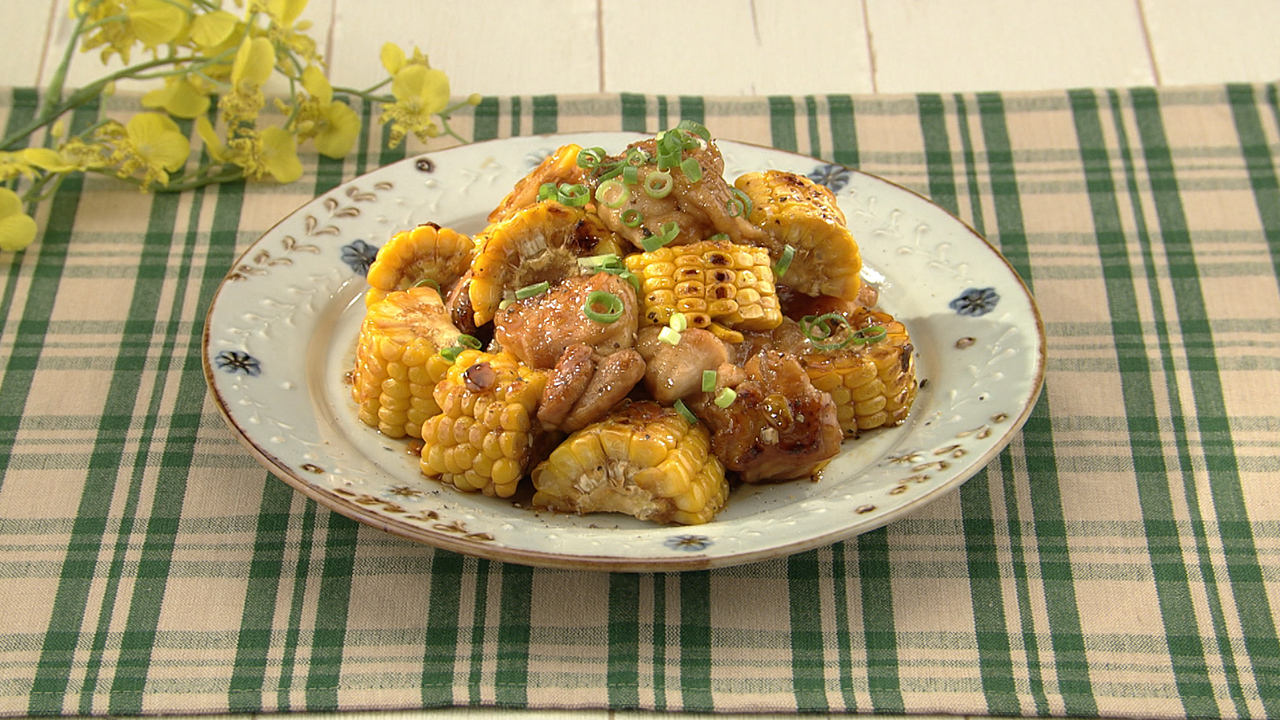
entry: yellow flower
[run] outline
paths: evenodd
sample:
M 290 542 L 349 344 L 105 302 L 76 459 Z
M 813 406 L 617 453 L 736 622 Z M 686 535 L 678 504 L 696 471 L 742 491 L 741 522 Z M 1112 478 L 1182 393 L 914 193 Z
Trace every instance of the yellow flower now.
M 233 35 L 237 28 L 239 22 L 235 15 L 225 11 L 218 10 L 197 15 L 192 22 L 190 34 L 191 40 L 196 43 L 199 47 L 207 49 L 215 49 L 227 42 Z
M 206 113 L 211 103 L 209 96 L 211 89 L 208 83 L 199 77 L 191 75 L 183 75 L 166 78 L 164 87 L 152 90 L 145 94 L 141 101 L 144 107 L 164 110 L 173 116 L 188 119 L 199 117 Z
M 20 176 L 28 178 L 34 177 L 35 169 L 22 151 L 17 152 L 0 152 L 0 182 L 10 180 Z
M 23 249 L 30 245 L 35 238 L 38 229 L 34 219 L 25 214 L 20 197 L 14 192 L 6 188 L 0 188 L 0 250 L 15 252 Z
M 196 129 L 205 146 L 205 150 L 214 161 L 220 163 L 228 161 L 228 149 L 207 117 L 202 116 L 196 119 Z
M 269 39 L 262 37 L 246 37 L 237 51 L 231 72 L 232 90 L 221 97 L 219 107 L 225 120 L 231 124 L 243 122 L 253 123 L 264 104 L 265 100 L 261 88 L 268 80 L 274 68 L 276 58 L 274 47 Z
M 286 184 L 295 181 L 302 175 L 303 168 L 297 153 L 297 145 L 294 136 L 282 127 L 269 127 L 261 132 L 262 148 L 262 162 L 265 169 L 278 183 Z
M 132 0 L 125 13 L 133 34 L 149 49 L 168 44 L 173 42 L 186 31 L 190 17 L 190 12 L 170 0 Z
M 107 162 L 116 166 L 117 176 L 128 178 L 142 171 L 142 186 L 144 190 L 154 183 L 168 184 L 169 173 L 176 171 L 184 165 L 190 152 L 189 142 L 172 119 L 160 113 L 140 113 L 132 117 L 124 127 L 112 122 L 99 129 L 98 136 L 114 148 Z
M 384 124 L 391 123 L 391 129 L 387 144 L 397 146 L 410 131 L 423 141 L 438 134 L 439 129 L 430 118 L 446 108 L 448 104 L 450 89 L 448 79 L 444 72 L 411 62 L 404 65 L 392 78 L 392 92 L 396 99 L 395 103 L 384 107 L 380 120 Z
M 359 134 L 361 121 L 357 113 L 343 102 L 333 102 L 333 92 L 329 81 L 318 67 L 311 65 L 302 73 L 302 85 L 309 97 L 299 103 L 291 128 L 296 131 L 299 143 L 312 138 L 318 151 L 327 157 L 340 158 L 350 152 Z
M 197 129 L 209 148 L 210 154 L 215 160 L 236 165 L 242 169 L 246 178 L 253 180 L 264 180 L 270 177 L 280 183 L 286 184 L 298 179 L 304 171 L 297 152 L 297 144 L 293 134 L 281 127 L 270 127 L 260 132 L 250 128 L 243 128 L 224 146 L 218 139 L 210 123 L 197 120 Z
M 393 76 L 408 64 L 415 64 L 429 67 L 428 58 L 415 46 L 412 57 L 407 57 L 402 49 L 397 45 L 391 42 L 387 42 L 381 47 L 380 59 L 388 74 Z
M 44 148 L 28 148 L 23 151 L 24 158 L 33 165 L 52 173 L 82 172 L 91 169 L 103 167 L 108 164 L 108 154 L 103 146 L 95 144 L 88 144 L 79 139 L 72 139 L 56 149 Z
M 309 21 L 297 21 L 308 4 L 308 0 L 267 0 L 263 8 L 271 21 L 267 31 L 272 40 L 297 55 L 303 61 L 309 63 L 317 61 L 318 57 L 316 42 L 304 32 L 312 26 Z M 285 65 L 286 72 L 293 70 L 293 65 Z

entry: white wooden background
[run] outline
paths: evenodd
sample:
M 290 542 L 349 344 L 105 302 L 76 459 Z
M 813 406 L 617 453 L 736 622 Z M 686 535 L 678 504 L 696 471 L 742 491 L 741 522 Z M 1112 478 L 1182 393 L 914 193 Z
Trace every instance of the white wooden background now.
M 450 77 L 456 94 L 512 95 L 618 92 L 739 95 L 743 94 L 876 93 L 1046 89 L 1088 86 L 1176 85 L 1226 81 L 1267 81 L 1280 77 L 1280 0 L 646 0 L 312 0 L 304 16 L 329 61 L 333 84 L 363 87 L 383 77 L 377 53 L 384 40 L 419 47 Z M 0 0 L 4 20 L 0 25 L 0 85 L 43 85 L 64 50 L 70 31 L 66 0 Z M 689 29 L 661 47 L 639 37 L 640 33 L 672 19 Z M 95 53 L 78 57 L 71 76 L 72 86 L 101 73 Z
M 1178 85 L 1233 81 L 1262 82 L 1280 79 L 1280 0 L 646 0 L 312 0 L 304 16 L 329 62 L 331 82 L 338 86 L 365 87 L 383 78 L 378 51 L 385 40 L 422 49 L 450 78 L 455 94 L 515 95 L 620 92 L 715 95 L 1009 91 L 1095 86 Z M 0 86 L 43 86 L 63 53 L 71 33 L 66 0 L 0 0 Z M 694 716 L 599 711 L 547 712 L 467 709 L 347 715 L 342 720 L 617 720 L 652 718 L 694 720 Z M 672 18 L 689 30 L 659 51 L 638 35 Z M 95 54 L 78 56 L 68 82 L 73 86 L 102 74 Z

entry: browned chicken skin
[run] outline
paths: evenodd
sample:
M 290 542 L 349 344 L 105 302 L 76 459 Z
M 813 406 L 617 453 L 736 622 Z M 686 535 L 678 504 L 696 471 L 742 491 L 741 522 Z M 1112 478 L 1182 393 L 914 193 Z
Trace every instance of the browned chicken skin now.
M 499 345 L 536 370 L 554 368 L 563 353 L 572 345 L 585 344 L 593 348 L 595 355 L 602 356 L 633 346 L 638 322 L 638 304 L 634 289 L 628 282 L 610 273 L 601 272 L 593 275 L 572 276 L 554 284 L 545 292 L 513 303 L 499 312 L 495 318 L 495 338 Z M 615 322 L 603 323 L 587 318 L 582 309 L 594 291 L 609 292 L 621 299 L 623 307 L 621 316 Z
M 701 180 L 692 184 L 679 168 L 669 170 L 675 187 L 663 198 L 654 198 L 641 189 L 649 173 L 658 171 L 652 163 L 639 168 L 637 186 L 620 207 L 611 208 L 603 204 L 599 207 L 599 213 L 606 226 L 639 248 L 644 238 L 661 233 L 667 223 L 676 222 L 681 232 L 672 242 L 678 244 L 699 241 L 718 233 L 726 233 L 733 242 L 744 244 L 757 244 L 764 239 L 764 232 L 741 215 L 731 214 L 728 207 L 733 196 L 732 187 L 723 177 L 723 160 L 715 143 L 704 143 L 699 149 L 687 151 L 687 156 L 694 158 L 702 169 Z M 628 227 L 622 220 L 622 215 L 630 210 L 637 210 L 643 219 L 637 227 Z M 656 155 L 656 140 L 650 139 L 628 146 L 642 150 L 652 157 Z
M 644 376 L 645 387 L 656 401 L 664 405 L 671 405 L 678 399 L 685 398 L 701 390 L 702 373 L 707 370 L 715 370 L 721 365 L 729 361 L 729 349 L 726 343 L 709 331 L 697 328 L 689 328 L 681 333 L 679 343 L 672 345 L 659 339 L 661 328 L 648 326 L 639 330 L 636 348 L 647 364 Z
M 723 409 L 713 401 L 714 393 L 703 393 L 690 407 L 712 429 L 712 450 L 729 470 L 736 471 L 742 481 L 751 483 L 789 480 L 808 476 L 839 453 L 843 436 L 832 397 L 815 389 L 795 357 L 772 350 L 765 350 L 754 356 L 741 368 L 727 364 L 720 373 L 719 386 L 733 386 L 737 394 L 736 400 Z

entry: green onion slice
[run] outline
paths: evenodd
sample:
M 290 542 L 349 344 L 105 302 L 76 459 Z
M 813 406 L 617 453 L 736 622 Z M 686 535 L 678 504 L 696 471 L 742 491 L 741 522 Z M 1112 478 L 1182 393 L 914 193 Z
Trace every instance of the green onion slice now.
M 745 217 L 751 214 L 753 207 L 753 203 L 750 198 L 741 190 L 737 188 L 730 188 L 732 195 L 731 199 L 726 203 L 726 209 L 731 217 L 735 217 L 740 216 Z
M 548 200 L 556 199 L 558 194 L 556 183 L 547 182 L 540 185 L 537 197 L 538 202 L 542 202 Z
M 614 179 L 610 179 L 601 183 L 597 188 L 594 194 L 596 201 L 610 208 L 617 208 L 622 206 L 629 198 L 630 192 L 621 180 Z
M 690 183 L 696 183 L 700 181 L 702 177 L 702 168 L 694 157 L 690 157 L 683 160 L 680 164 L 681 170 Z
M 621 175 L 623 182 L 627 185 L 636 185 L 639 181 L 639 172 L 637 166 L 626 165 L 621 168 Z
M 581 149 L 577 156 L 576 161 L 578 167 L 589 170 L 597 168 L 606 155 L 606 151 L 600 147 Z
M 730 236 L 725 233 L 717 233 L 707 238 L 706 237 L 707 241 L 711 241 L 715 242 L 722 241 L 727 241 L 731 240 Z
M 788 269 L 794 257 L 796 250 L 792 245 L 787 244 L 784 248 L 778 260 L 773 267 L 773 272 L 776 277 L 780 277 L 784 275 Z
M 686 119 L 677 124 L 676 129 L 685 131 L 693 134 L 705 141 L 710 142 L 711 138 L 710 132 L 703 124 L 693 120 Z
M 424 278 L 415 282 L 412 286 L 413 288 L 424 287 L 430 287 L 436 290 L 437 292 L 442 294 L 441 287 L 438 282 L 430 278 Z
M 455 362 L 458 357 L 461 353 L 463 349 L 461 346 L 456 345 L 441 349 L 439 354 L 447 361 L 451 363 Z
M 627 151 L 624 160 L 626 164 L 633 167 L 637 167 L 642 165 L 649 161 L 649 156 L 644 150 L 634 147 Z
M 590 293 L 583 307 L 583 313 L 590 319 L 598 323 L 605 324 L 616 322 L 622 316 L 624 309 L 624 304 L 621 298 L 610 292 L 597 290 Z
M 702 374 L 701 388 L 703 392 L 709 392 L 714 390 L 719 376 L 715 370 L 704 370 Z
M 853 334 L 853 341 L 858 344 L 874 344 L 882 341 L 887 338 L 887 329 L 881 325 L 874 325 L 860 329 Z
M 688 325 L 687 317 L 681 312 L 673 312 L 669 320 L 669 327 L 678 332 L 682 332 L 687 329 Z
M 835 340 L 831 342 L 822 342 L 830 338 L 834 338 L 837 331 L 830 323 L 852 330 L 848 320 L 841 314 L 832 312 L 817 317 L 807 316 L 801 320 L 801 329 L 816 349 L 826 352 L 843 349 L 854 341 L 854 332 L 847 333 L 842 340 Z
M 680 333 L 669 326 L 665 326 L 659 331 L 658 339 L 671 345 L 677 345 L 680 341 Z
M 660 199 L 665 197 L 671 192 L 674 187 L 674 180 L 669 172 L 665 170 L 658 170 L 660 171 L 651 172 L 644 178 L 644 190 L 651 198 Z
M 653 252 L 673 241 L 678 235 L 680 231 L 679 224 L 673 221 L 662 226 L 661 234 L 651 235 L 641 240 L 642 248 L 647 252 Z
M 638 227 L 642 223 L 644 218 L 642 212 L 633 208 L 625 211 L 621 214 L 620 219 L 623 225 L 632 228 Z
M 532 284 L 518 289 L 515 293 L 516 299 L 521 300 L 536 296 L 549 290 L 551 284 L 547 281 L 543 281 L 538 283 Z
M 720 408 L 726 408 L 736 400 L 737 394 L 733 388 L 725 387 L 720 390 L 716 395 L 713 402 Z
M 673 406 L 678 413 L 691 425 L 697 424 L 697 418 L 689 409 L 681 399 L 677 399 Z
M 557 199 L 560 203 L 570 207 L 581 207 L 586 205 L 591 199 L 591 192 L 585 185 L 578 183 L 572 184 L 562 185 L 557 188 Z
M 585 269 L 602 269 L 614 267 L 621 267 L 621 258 L 615 253 L 606 253 L 601 255 L 581 257 L 576 259 L 579 266 Z

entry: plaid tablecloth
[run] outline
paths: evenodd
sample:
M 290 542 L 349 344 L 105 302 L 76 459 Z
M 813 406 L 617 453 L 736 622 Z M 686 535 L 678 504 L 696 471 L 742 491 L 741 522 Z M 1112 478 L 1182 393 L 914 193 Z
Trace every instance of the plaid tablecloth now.
M 1048 336 L 1047 390 L 1014 443 L 959 491 L 878 531 L 787 559 L 681 574 L 612 574 L 540 569 L 481 560 L 406 542 L 324 510 L 271 476 L 241 448 L 209 399 L 201 366 L 201 329 L 209 300 L 238 253 L 283 216 L 317 194 L 417 148 L 386 151 L 369 107 L 360 149 L 344 162 L 305 157 L 306 175 L 292 186 L 228 185 L 173 195 L 145 195 L 110 178 L 68 182 L 42 210 L 43 236 L 26 252 L 0 258 L 0 712 L 9 715 L 257 712 L 482 705 L 734 711 L 796 711 L 1226 718 L 1280 717 L 1280 441 L 1280 185 L 1280 106 L 1275 85 L 998 94 L 739 98 L 624 96 L 489 98 L 456 125 L 475 139 L 557 131 L 663 129 L 686 117 L 702 121 L 719 137 L 790 149 L 857 167 L 923 193 L 1000 246 L 1038 298 Z M 0 122 L 14 127 L 32 112 L 35 92 L 0 92 Z

